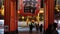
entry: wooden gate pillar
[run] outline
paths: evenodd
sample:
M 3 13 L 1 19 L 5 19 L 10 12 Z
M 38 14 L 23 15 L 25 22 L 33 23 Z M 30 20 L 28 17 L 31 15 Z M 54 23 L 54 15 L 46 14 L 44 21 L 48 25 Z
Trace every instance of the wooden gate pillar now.
M 45 8 L 45 31 L 47 29 L 49 24 L 53 24 L 54 22 L 54 0 L 45 0 L 45 6 L 44 4 Z
M 4 0 L 4 9 L 5 7 L 4 12 L 5 12 L 4 15 L 4 34 L 13 34 L 11 33 L 17 34 L 18 32 L 17 33 L 18 29 L 18 20 L 17 16 L 18 18 L 17 11 L 16 4 L 16 0 L 15 1 L 11 0 Z

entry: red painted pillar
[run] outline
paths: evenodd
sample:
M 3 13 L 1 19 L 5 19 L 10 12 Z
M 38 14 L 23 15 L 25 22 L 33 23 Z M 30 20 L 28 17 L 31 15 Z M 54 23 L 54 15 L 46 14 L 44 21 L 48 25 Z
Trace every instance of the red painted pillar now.
M 4 0 L 4 9 L 5 7 L 4 12 L 4 33 L 7 32 L 9 32 L 10 26 L 10 10 L 11 12 L 10 8 L 9 4 L 10 6 L 10 0 Z
M 45 0 L 45 31 L 47 29 L 49 24 L 53 24 L 54 22 L 54 0 Z
M 5 28 L 4 29 L 4 34 L 8 34 L 6 33 L 11 34 L 13 34 L 11 33 L 18 34 L 16 33 L 18 30 L 18 25 L 17 27 L 18 23 L 17 18 L 18 20 L 17 15 L 16 4 L 16 0 L 15 1 L 11 0 L 5 0 L 4 3 L 5 12 L 4 15 L 5 18 L 3 19 L 5 20 L 4 23 Z
M 18 23 L 18 19 L 17 21 L 18 17 L 17 18 L 18 14 L 17 16 L 18 11 L 16 9 L 16 1 L 12 1 L 10 2 L 11 4 L 11 11 L 10 22 L 10 31 L 18 31 L 18 25 L 17 27 Z

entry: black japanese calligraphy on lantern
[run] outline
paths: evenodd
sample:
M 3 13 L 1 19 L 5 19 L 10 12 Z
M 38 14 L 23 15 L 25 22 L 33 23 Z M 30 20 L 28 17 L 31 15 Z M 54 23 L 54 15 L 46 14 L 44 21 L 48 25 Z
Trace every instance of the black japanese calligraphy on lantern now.
M 23 0 L 24 6 L 24 12 L 27 13 L 35 13 L 37 1 L 35 0 L 25 0 L 24 2 Z

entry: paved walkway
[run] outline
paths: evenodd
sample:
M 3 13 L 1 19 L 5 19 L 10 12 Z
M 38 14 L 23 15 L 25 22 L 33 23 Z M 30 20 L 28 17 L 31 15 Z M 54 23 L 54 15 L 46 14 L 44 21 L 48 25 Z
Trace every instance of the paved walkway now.
M 20 32 L 17 34 L 43 34 L 40 32 L 30 32 L 26 31 L 24 32 Z
M 19 34 L 41 34 L 41 32 L 36 32 L 36 29 L 34 28 L 32 33 L 29 32 L 29 28 L 27 27 L 18 27 Z M 4 34 L 4 29 L 0 29 L 0 34 Z M 60 28 L 57 30 L 59 33 L 60 34 Z

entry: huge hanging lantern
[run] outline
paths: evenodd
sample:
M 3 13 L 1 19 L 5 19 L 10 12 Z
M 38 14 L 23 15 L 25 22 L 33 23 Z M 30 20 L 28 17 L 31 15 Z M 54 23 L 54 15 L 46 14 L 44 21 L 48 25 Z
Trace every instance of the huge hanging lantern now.
M 40 9 L 40 0 L 20 0 L 20 14 L 24 16 L 29 16 L 27 15 L 32 16 L 33 16 L 37 15 Z

